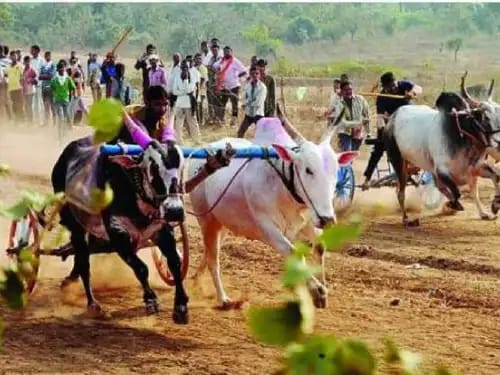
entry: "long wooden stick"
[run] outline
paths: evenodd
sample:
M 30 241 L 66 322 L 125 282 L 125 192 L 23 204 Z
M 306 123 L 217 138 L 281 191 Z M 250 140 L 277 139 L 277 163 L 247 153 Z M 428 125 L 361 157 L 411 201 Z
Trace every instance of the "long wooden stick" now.
M 282 76 L 280 78 L 280 87 L 281 99 L 283 106 L 283 112 L 286 116 L 286 108 L 284 92 L 284 80 Z
M 133 28 L 134 27 L 130 26 L 129 27 L 125 29 L 120 38 L 113 48 L 111 52 L 113 55 L 118 48 L 124 41 L 126 37 L 130 34 Z
M 405 99 L 406 97 L 402 95 L 385 94 L 381 93 L 364 92 L 360 92 L 357 94 L 365 96 L 381 97 L 384 97 L 398 99 Z

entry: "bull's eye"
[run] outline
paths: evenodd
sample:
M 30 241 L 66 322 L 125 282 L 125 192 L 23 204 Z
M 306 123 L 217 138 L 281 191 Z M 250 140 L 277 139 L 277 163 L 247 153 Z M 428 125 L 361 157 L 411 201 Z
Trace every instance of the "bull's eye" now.
M 306 167 L 306 170 L 305 170 L 308 175 L 313 175 L 313 174 L 312 170 L 308 167 Z

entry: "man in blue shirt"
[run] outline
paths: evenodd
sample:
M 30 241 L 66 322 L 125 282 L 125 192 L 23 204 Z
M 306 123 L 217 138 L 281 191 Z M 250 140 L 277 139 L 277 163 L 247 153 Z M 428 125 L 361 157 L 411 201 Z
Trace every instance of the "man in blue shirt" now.
M 401 98 L 395 98 L 380 96 L 377 97 L 376 105 L 377 115 L 377 140 L 374 146 L 366 169 L 364 173 L 365 180 L 362 186 L 362 190 L 367 190 L 370 185 L 370 180 L 375 169 L 378 163 L 383 156 L 384 148 L 382 137 L 384 128 L 390 116 L 400 107 L 406 105 L 411 104 L 411 99 L 422 92 L 422 88 L 413 82 L 408 80 L 396 80 L 393 72 L 387 72 L 382 75 L 380 79 L 382 87 L 381 94 L 388 94 L 401 96 Z

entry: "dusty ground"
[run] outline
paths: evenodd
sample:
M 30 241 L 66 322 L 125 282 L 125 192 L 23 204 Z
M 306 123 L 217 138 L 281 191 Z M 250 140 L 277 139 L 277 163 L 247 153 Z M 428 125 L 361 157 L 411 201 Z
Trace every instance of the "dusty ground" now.
M 497 222 L 479 221 L 471 200 L 465 199 L 466 211 L 453 216 L 439 216 L 430 212 L 414 213 L 424 216 L 421 228 L 406 231 L 401 227 L 394 192 L 386 188 L 362 193 L 357 190 L 353 211 L 363 213 L 366 229 L 361 239 L 344 253 L 328 255 L 327 274 L 330 291 L 328 308 L 317 313 L 317 331 L 365 339 L 382 356 L 382 337 L 391 337 L 408 349 L 423 353 L 426 367 L 440 363 L 449 364 L 469 375 L 498 375 L 500 371 L 500 240 Z M 113 316 L 109 321 L 95 321 L 85 317 L 85 302 L 79 284 L 63 294 L 58 285 L 71 267 L 72 258 L 65 262 L 48 257 L 42 258 L 40 282 L 25 311 L 18 313 L 2 311 L 6 325 L 3 351 L 0 355 L 0 373 L 118 373 L 207 374 L 269 374 L 279 366 L 280 351 L 259 344 L 247 333 L 243 311 L 222 312 L 215 309 L 214 289 L 208 274 L 196 288 L 190 279 L 187 283 L 190 296 L 191 320 L 188 326 L 177 326 L 171 321 L 172 289 L 162 285 L 153 266 L 149 266 L 153 284 L 159 295 L 163 310 L 158 316 L 145 316 L 139 287 L 131 272 L 116 256 L 94 256 L 92 262 L 93 282 L 98 299 Z M 226 289 L 232 297 L 245 299 L 253 305 L 277 302 L 281 294 L 279 282 L 283 259 L 271 249 L 259 243 L 230 237 L 222 249 L 222 268 Z M 3 202 L 13 202 L 21 189 L 30 188 L 48 190 L 50 169 L 60 149 L 52 129 L 24 128 L 2 133 L 0 140 L 0 161 L 9 164 L 14 172 L 10 177 L 0 177 L 0 197 Z M 202 247 L 196 222 L 189 217 L 192 262 L 191 271 L 197 264 Z M 8 222 L 0 218 L 0 243 L 5 244 Z M 358 177 L 366 162 L 366 153 L 356 163 Z M 491 190 L 483 186 L 482 195 L 485 200 L 491 196 Z M 88 132 L 84 127 L 72 132 L 72 137 Z M 412 192 L 412 206 L 418 206 L 418 195 Z M 141 256 L 151 264 L 148 251 L 144 249 Z M 410 267 L 418 261 L 423 269 Z M 390 305 L 396 298 L 400 302 L 395 306 Z M 206 138 L 218 137 L 218 132 Z

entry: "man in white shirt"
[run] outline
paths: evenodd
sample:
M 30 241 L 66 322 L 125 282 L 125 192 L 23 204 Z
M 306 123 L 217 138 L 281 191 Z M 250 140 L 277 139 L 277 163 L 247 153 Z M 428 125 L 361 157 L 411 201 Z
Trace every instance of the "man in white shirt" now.
M 180 70 L 181 54 L 179 53 L 175 53 L 172 58 L 173 62 L 172 66 L 169 71 L 167 77 L 167 86 L 166 90 L 169 95 L 173 95 L 173 102 L 175 102 L 175 94 L 173 94 L 173 85 L 177 77 L 180 75 L 181 69 Z
M 173 93 L 176 97 L 175 108 L 175 126 L 177 138 L 177 142 L 182 145 L 184 123 L 186 122 L 189 134 L 197 144 L 200 140 L 200 135 L 199 126 L 195 115 L 196 101 L 194 94 L 196 86 L 196 82 L 190 75 L 190 69 L 186 60 L 184 60 L 180 65 L 180 74 L 175 79 L 173 85 Z
M 42 112 L 42 96 L 41 83 L 42 83 L 39 79 L 38 82 L 35 86 L 34 89 L 33 101 L 33 105 L 32 109 L 34 117 L 41 123 L 43 119 Z M 40 54 L 41 48 L 37 45 L 33 45 L 30 50 L 32 57 L 31 61 L 31 65 L 35 70 L 38 76 L 40 75 L 41 68 L 44 62 Z
M 245 133 L 250 125 L 254 124 L 264 116 L 264 106 L 267 94 L 267 89 L 265 84 L 260 79 L 260 71 L 254 66 L 250 68 L 250 82 L 246 85 L 245 94 L 245 100 L 244 104 L 245 108 L 245 117 L 238 130 L 237 135 L 238 138 L 243 138 Z
M 0 70 L 2 71 L 0 81 L 0 116 L 5 116 L 5 118 L 12 119 L 12 114 L 10 104 L 10 99 L 8 93 L 8 80 L 5 74 L 5 68 L 11 64 L 11 62 L 8 56 L 9 50 L 8 46 L 0 46 Z
M 217 72 L 216 87 L 216 93 L 221 95 L 218 118 L 224 122 L 225 108 L 228 101 L 231 101 L 232 115 L 230 126 L 234 126 L 236 124 L 238 113 L 239 90 L 241 85 L 240 78 L 247 74 L 245 66 L 241 62 L 240 60 L 234 57 L 231 47 L 227 46 L 224 49 L 224 58 L 213 65 Z

